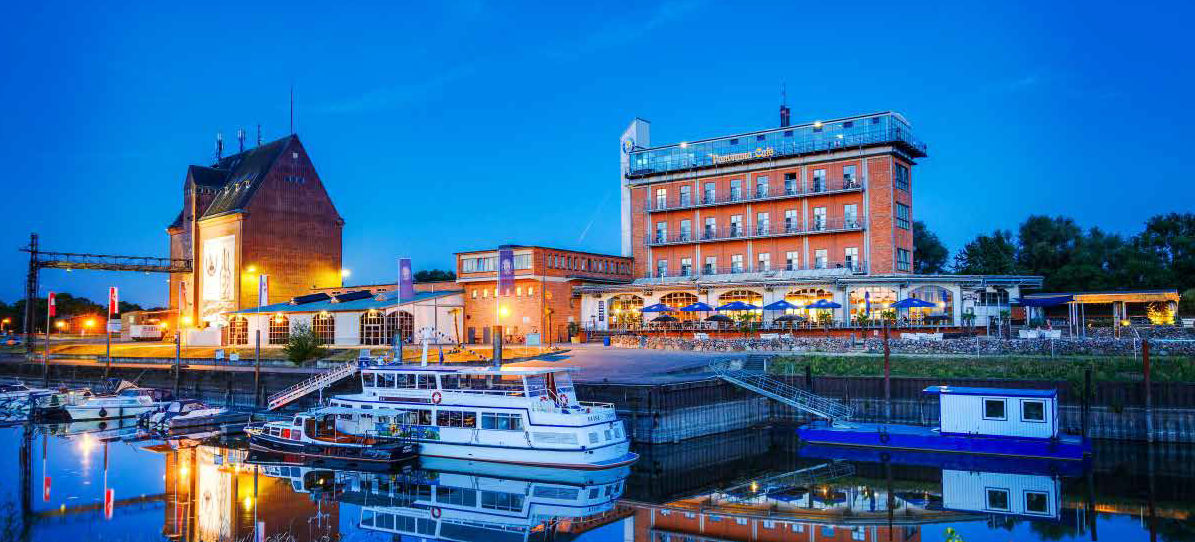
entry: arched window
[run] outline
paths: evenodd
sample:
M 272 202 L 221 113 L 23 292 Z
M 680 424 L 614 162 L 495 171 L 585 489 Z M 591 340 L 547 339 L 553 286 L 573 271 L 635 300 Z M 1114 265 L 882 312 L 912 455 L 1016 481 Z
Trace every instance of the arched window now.
M 821 300 L 833 301 L 833 295 L 830 291 L 820 288 L 802 288 L 804 289 L 794 290 L 787 293 L 783 299 L 788 302 L 799 307 L 798 309 L 790 309 L 785 312 L 788 314 L 794 314 L 811 317 L 817 309 L 807 309 L 803 307 Z
M 760 307 L 763 305 L 763 298 L 761 294 L 748 290 L 733 290 L 720 295 L 718 305 L 719 306 L 738 301 Z M 753 310 L 739 311 L 719 311 L 719 313 L 728 316 L 737 321 L 744 318 L 748 318 L 757 322 L 762 321 L 762 310 L 758 308 Z
M 248 345 L 248 322 L 246 317 L 242 316 L 233 316 L 230 320 L 226 330 L 227 336 L 226 343 L 232 345 Z
M 372 309 L 360 315 L 360 345 L 380 345 L 385 344 L 384 329 L 384 318 L 381 312 Z
M 313 317 L 313 331 L 319 344 L 329 345 L 335 343 L 335 320 L 332 314 L 326 313 L 319 313 Z
M 677 318 L 682 321 L 691 321 L 699 319 L 699 313 L 693 312 L 680 311 L 679 309 L 697 302 L 698 298 L 696 295 L 688 292 L 674 292 L 663 295 L 660 302 L 674 310 L 665 313 Z
M 278 314 L 270 318 L 269 323 L 268 344 L 275 345 L 279 345 L 286 344 L 289 339 L 289 318 L 282 314 Z
M 884 310 L 897 301 L 897 294 L 895 289 L 884 287 L 861 287 L 851 291 L 849 295 L 850 312 L 853 317 L 866 312 L 866 307 L 870 304 L 869 320 L 877 321 L 881 319 Z
M 953 297 L 950 290 L 940 286 L 929 285 L 916 288 L 910 292 L 910 296 L 928 302 L 935 303 L 935 308 L 914 308 L 908 309 L 909 316 L 914 319 L 926 316 L 953 316 L 954 312 L 953 303 Z
M 639 296 L 631 294 L 622 294 L 610 298 L 607 308 L 611 324 L 620 325 L 632 325 L 641 323 L 642 319 L 642 315 L 640 311 L 644 305 L 644 299 Z
M 394 311 L 386 316 L 385 344 L 393 344 L 396 330 L 401 332 L 401 340 L 405 343 L 412 343 L 414 340 L 413 334 L 414 330 L 414 318 L 412 314 L 405 311 Z

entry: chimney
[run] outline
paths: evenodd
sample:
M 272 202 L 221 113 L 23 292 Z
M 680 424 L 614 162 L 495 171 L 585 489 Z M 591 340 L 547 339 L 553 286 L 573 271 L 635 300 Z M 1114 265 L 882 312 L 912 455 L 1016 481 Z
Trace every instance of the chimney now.
M 244 152 L 244 145 L 246 134 L 245 129 L 238 128 L 237 133 L 237 137 L 239 144 L 239 148 L 238 152 Z
M 780 105 L 780 127 L 787 127 L 791 125 L 790 118 L 790 109 L 785 105 Z
M 223 144 L 223 140 L 222 133 L 217 132 L 216 137 L 216 160 L 218 161 L 222 159 Z

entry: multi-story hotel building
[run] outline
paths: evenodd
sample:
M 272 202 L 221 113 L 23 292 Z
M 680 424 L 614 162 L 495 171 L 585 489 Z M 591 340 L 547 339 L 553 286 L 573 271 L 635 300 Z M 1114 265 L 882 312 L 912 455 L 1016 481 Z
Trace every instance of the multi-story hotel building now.
M 1007 308 L 1010 290 L 1015 298 L 1021 285 L 1040 285 L 1040 277 L 974 277 L 913 274 L 913 170 L 917 160 L 927 156 L 927 147 L 916 138 L 909 122 L 898 112 L 882 112 L 788 126 L 787 108 L 782 108 L 780 128 L 652 147 L 649 122 L 636 118 L 621 137 L 621 238 L 623 255 L 633 257 L 635 281 L 630 285 L 577 287 L 583 298 L 582 319 L 596 329 L 607 329 L 612 324 L 637 324 L 644 319 L 638 308 L 659 303 L 678 309 L 699 300 L 714 307 L 738 300 L 760 307 L 783 299 L 801 307 L 822 299 L 842 306 L 831 314 L 835 321 L 846 326 L 863 314 L 876 319 L 892 302 L 912 296 L 934 303 L 936 308 L 915 310 L 915 316 L 957 325 L 969 310 L 979 323 Z M 704 315 L 675 311 L 670 314 L 683 320 Z M 754 317 L 765 322 L 771 317 L 757 310 Z M 789 309 L 801 316 L 814 317 L 810 311 Z

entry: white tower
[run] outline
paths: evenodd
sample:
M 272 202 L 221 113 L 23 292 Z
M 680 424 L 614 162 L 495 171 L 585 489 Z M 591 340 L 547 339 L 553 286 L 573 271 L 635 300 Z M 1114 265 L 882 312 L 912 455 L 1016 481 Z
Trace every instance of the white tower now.
M 637 118 L 635 118 L 621 136 L 620 143 L 621 158 L 620 162 L 621 214 L 621 254 L 626 257 L 632 257 L 632 236 L 631 193 L 628 183 L 627 174 L 630 168 L 631 151 L 638 149 L 650 147 L 650 122 Z

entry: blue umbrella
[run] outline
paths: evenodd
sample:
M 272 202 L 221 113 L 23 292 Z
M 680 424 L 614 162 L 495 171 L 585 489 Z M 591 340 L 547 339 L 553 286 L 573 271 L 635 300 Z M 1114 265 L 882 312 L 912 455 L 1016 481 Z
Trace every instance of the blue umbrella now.
M 674 310 L 669 306 L 662 303 L 658 303 L 639 309 L 643 312 L 669 312 Z
M 796 309 L 801 308 L 785 300 L 779 300 L 763 307 L 764 310 L 780 310 Z
M 913 297 L 895 302 L 889 307 L 896 309 L 919 308 L 932 308 L 936 307 L 936 304 Z
M 806 306 L 805 308 L 810 309 L 833 309 L 840 308 L 843 306 L 835 302 L 824 299 L 821 299 L 817 301 Z
M 734 301 L 718 307 L 714 310 L 721 311 L 732 311 L 753 310 L 758 308 L 757 306 L 740 301 Z
M 701 302 L 697 302 L 690 305 L 681 308 L 680 311 L 693 312 L 706 312 L 715 310 L 709 305 Z
M 865 314 L 870 315 L 871 311 L 870 292 L 866 291 L 864 296 L 865 304 Z

